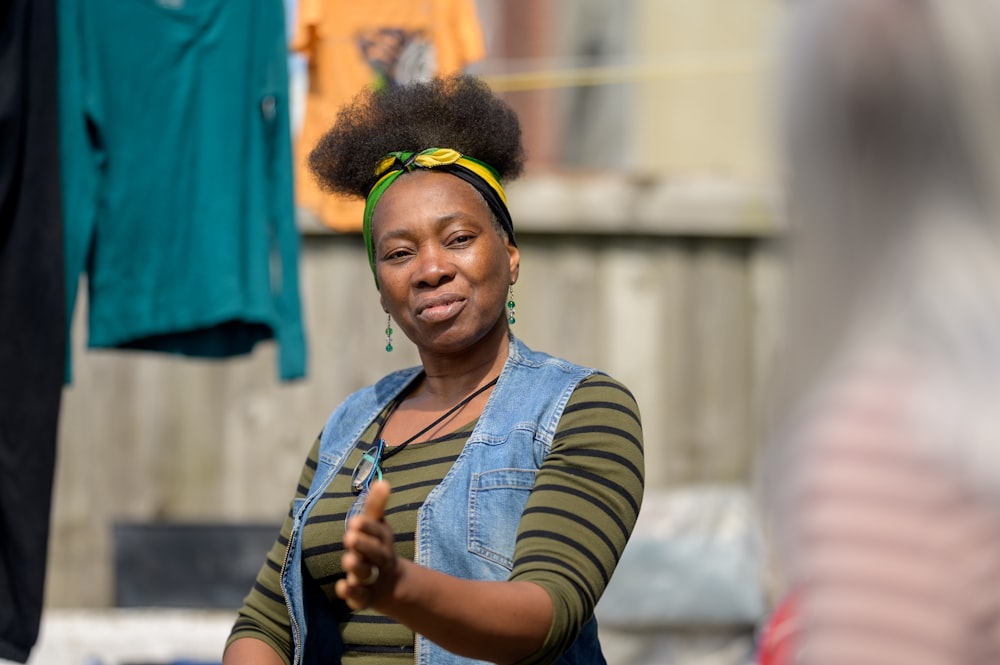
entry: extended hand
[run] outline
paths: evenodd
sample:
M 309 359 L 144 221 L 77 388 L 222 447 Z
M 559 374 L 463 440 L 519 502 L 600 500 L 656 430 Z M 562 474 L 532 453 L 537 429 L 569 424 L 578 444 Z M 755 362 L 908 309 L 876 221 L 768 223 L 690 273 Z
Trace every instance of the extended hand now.
M 394 534 L 384 520 L 385 507 L 391 492 L 389 484 L 384 481 L 375 481 L 369 489 L 363 512 L 349 521 L 344 538 L 345 552 L 342 556 L 342 565 L 347 577 L 336 582 L 335 589 L 337 596 L 346 601 L 350 608 L 356 610 L 367 608 L 389 599 L 398 577 L 397 559 L 394 548 Z

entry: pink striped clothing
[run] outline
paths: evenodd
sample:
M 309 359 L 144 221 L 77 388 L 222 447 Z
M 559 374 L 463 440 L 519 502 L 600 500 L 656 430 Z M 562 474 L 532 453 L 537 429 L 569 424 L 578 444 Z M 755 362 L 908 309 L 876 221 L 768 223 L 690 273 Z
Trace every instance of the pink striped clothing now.
M 778 529 L 787 529 L 791 574 L 799 594 L 802 630 L 796 662 L 808 665 L 1000 665 L 1000 503 L 980 492 L 942 455 L 936 460 L 929 445 L 918 445 L 916 429 L 905 408 L 917 377 L 907 374 L 898 362 L 877 363 L 855 371 L 817 399 L 805 415 L 795 438 L 787 521 Z M 943 451 L 959 442 L 939 441 L 935 444 Z

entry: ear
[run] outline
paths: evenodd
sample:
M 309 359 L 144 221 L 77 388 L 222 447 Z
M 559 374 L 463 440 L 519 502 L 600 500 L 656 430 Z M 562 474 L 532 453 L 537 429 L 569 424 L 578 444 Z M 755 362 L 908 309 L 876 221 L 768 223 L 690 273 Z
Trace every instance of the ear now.
M 384 313 L 388 314 L 388 309 L 385 303 L 385 299 L 380 290 L 379 291 L 380 296 L 379 298 L 380 304 L 382 308 Z
M 511 285 L 517 282 L 519 274 L 519 266 L 520 256 L 518 247 L 507 240 L 507 251 L 509 256 L 509 260 Z

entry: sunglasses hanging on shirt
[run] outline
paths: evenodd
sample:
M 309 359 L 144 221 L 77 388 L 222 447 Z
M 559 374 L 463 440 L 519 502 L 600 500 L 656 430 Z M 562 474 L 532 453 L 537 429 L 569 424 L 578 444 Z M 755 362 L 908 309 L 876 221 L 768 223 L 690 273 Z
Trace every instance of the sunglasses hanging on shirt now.
M 385 425 L 403 399 L 404 395 L 397 397 L 379 427 L 373 443 L 357 463 L 352 473 L 351 486 L 354 493 L 360 495 L 351 508 L 345 521 L 362 512 L 366 495 L 371 484 L 376 478 L 381 480 L 383 475 L 382 464 L 388 459 L 400 452 L 413 442 L 437 426 L 458 411 L 476 397 L 498 383 L 499 375 L 470 394 L 434 421 L 402 443 L 389 449 L 381 435 Z

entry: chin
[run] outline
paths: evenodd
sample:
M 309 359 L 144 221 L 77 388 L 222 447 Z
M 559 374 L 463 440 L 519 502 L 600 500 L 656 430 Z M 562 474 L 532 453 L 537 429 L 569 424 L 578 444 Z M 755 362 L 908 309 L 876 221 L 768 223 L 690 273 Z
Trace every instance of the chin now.
M 445 355 L 458 354 L 472 350 L 478 345 L 484 342 L 490 335 L 491 330 L 481 331 L 477 333 L 461 333 L 457 331 L 450 330 L 424 341 L 417 347 L 423 351 Z

